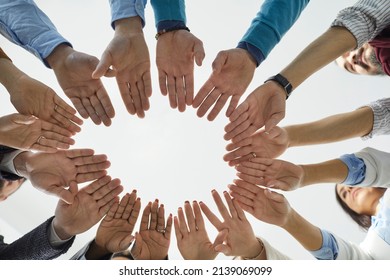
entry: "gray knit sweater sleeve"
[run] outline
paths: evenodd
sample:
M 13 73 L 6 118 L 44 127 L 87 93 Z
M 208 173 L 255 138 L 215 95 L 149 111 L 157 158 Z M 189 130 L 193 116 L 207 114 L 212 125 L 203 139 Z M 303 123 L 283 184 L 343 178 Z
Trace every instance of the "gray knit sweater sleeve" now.
M 70 248 L 74 241 L 75 237 L 74 237 L 67 242 L 61 246 L 57 248 L 52 247 L 49 242 L 48 229 L 54 217 L 52 217 L 34 229 L 17 240 L 9 244 L 4 243 L 4 237 L 0 235 L 0 260 L 47 260 L 54 259 L 67 252 L 68 249 Z

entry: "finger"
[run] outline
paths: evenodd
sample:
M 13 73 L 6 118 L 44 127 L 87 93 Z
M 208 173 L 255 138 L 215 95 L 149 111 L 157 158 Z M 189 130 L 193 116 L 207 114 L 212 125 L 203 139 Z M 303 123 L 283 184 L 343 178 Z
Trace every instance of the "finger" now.
M 151 75 L 150 71 L 146 71 L 143 75 L 142 77 L 144 88 L 144 93 L 147 98 L 151 97 L 152 93 L 152 86 Z
M 211 92 L 206 98 L 198 109 L 197 112 L 198 117 L 203 117 L 212 105 L 217 101 L 221 94 L 222 94 L 218 88 L 214 88 Z
M 72 184 L 71 182 L 71 187 L 68 189 L 66 189 L 60 186 L 53 186 L 53 187 L 50 191 L 50 193 L 56 196 L 68 204 L 72 204 L 77 193 L 77 185 L 78 184 L 74 183 L 76 187 L 76 191 L 74 191 L 74 189 L 75 187 L 72 188 Z
M 245 121 L 248 120 L 249 116 L 248 112 L 247 111 L 243 111 L 233 122 L 231 115 L 229 118 L 230 122 L 226 125 L 224 129 L 226 133 L 232 132 L 236 127 Z M 236 110 L 238 110 L 237 108 Z M 228 140 L 227 138 L 226 140 Z
M 111 182 L 112 178 L 109 176 L 105 176 L 91 183 L 87 186 L 83 188 L 84 191 L 89 194 L 92 194 L 98 190 L 102 187 L 106 185 Z
M 195 61 L 198 66 L 201 66 L 203 61 L 205 57 L 205 53 L 204 49 L 203 44 L 201 41 L 196 43 L 195 44 L 193 49 Z
M 122 218 L 123 214 L 125 211 L 125 209 L 128 204 L 130 198 L 130 194 L 126 193 L 122 198 L 120 201 L 120 203 L 117 211 L 114 218 L 117 219 L 118 219 Z
M 215 251 L 222 253 L 227 256 L 231 256 L 232 251 L 231 247 L 225 244 L 220 244 L 215 246 Z
M 132 210 L 131 213 L 129 220 L 128 219 L 130 226 L 131 224 L 133 229 L 134 228 L 137 220 L 139 216 L 141 205 L 141 199 L 138 197 L 135 202 Z
M 249 106 L 248 102 L 245 101 L 239 105 L 232 113 L 229 117 L 230 122 L 232 123 L 238 120 L 239 120 L 240 116 L 244 114 L 244 113 L 248 113 L 249 107 Z M 234 127 L 228 127 L 231 129 L 227 130 L 225 131 L 227 132 L 232 131 Z
M 265 121 L 265 131 L 268 132 L 274 128 L 285 116 L 285 112 L 284 111 L 282 112 L 273 114 L 269 119 Z
M 117 82 L 120 93 L 123 101 L 128 112 L 132 115 L 134 115 L 136 112 L 131 95 L 130 96 L 129 86 L 127 82 L 120 82 L 117 77 Z
M 241 195 L 242 194 L 237 193 L 233 191 L 230 191 L 230 195 L 235 199 L 236 199 L 241 207 L 246 211 L 245 207 L 253 208 L 254 204 L 254 202 L 253 200 Z
M 91 104 L 93 107 L 95 112 L 99 117 L 105 126 L 109 126 L 111 125 L 111 121 L 110 116 L 108 116 L 107 112 L 113 111 L 112 104 L 111 106 L 112 110 L 111 111 L 109 105 L 105 105 L 108 107 L 103 106 L 102 102 L 103 101 L 99 99 L 102 98 L 106 96 L 108 97 L 107 92 L 106 93 L 104 87 L 101 88 L 101 89 L 92 96 L 90 98 Z M 111 104 L 110 100 L 108 104 Z
M 105 201 L 105 203 L 101 205 L 99 205 L 99 211 L 98 213 L 100 218 L 99 219 L 103 218 L 109 210 L 113 204 L 114 204 L 119 202 L 119 198 L 118 195 L 112 196 L 112 199 L 110 200 Z M 119 193 L 123 190 L 123 186 L 122 188 Z M 118 189 L 119 191 L 119 188 Z
M 35 143 L 29 148 L 33 151 L 43 152 L 48 153 L 56 153 L 58 150 L 55 148 L 43 145 L 36 143 Z M 41 139 L 40 142 L 43 142 Z
M 100 60 L 92 74 L 92 78 L 94 79 L 98 79 L 104 76 L 110 68 L 112 65 L 112 57 L 110 52 L 108 51 L 104 51 Z
M 256 193 L 251 192 L 246 189 L 238 187 L 238 186 L 230 184 L 231 185 L 228 185 L 229 190 L 240 195 L 240 196 L 245 197 L 251 200 L 254 200 L 256 197 Z
M 183 238 L 183 236 L 181 232 L 179 223 L 178 218 L 177 216 L 174 216 L 174 226 L 175 234 L 177 242 L 180 242 Z
M 224 137 L 225 140 L 232 140 L 233 144 L 234 143 L 240 142 L 239 141 L 249 137 L 251 134 L 247 137 L 242 137 L 241 139 L 237 139 L 237 136 L 249 129 L 251 126 L 251 124 L 249 120 L 248 119 L 243 122 L 236 126 L 235 126 L 233 130 L 225 134 Z
M 251 192 L 256 194 L 264 188 L 262 188 L 260 187 L 255 185 L 242 180 L 234 180 L 234 184 L 239 187 L 242 188 L 243 188 Z
M 255 158 L 250 159 L 252 160 L 243 163 L 242 165 L 248 167 L 258 169 L 265 170 L 275 162 L 275 159 L 257 157 Z
M 114 219 L 114 215 L 115 216 L 118 209 L 119 205 L 118 203 L 114 203 L 110 208 L 109 210 L 104 218 L 104 220 L 108 222 L 108 221 L 112 221 Z
M 229 95 L 225 94 L 221 94 L 221 95 L 218 99 L 215 105 L 211 111 L 208 115 L 208 117 L 207 117 L 209 121 L 213 121 L 217 116 L 220 112 L 226 103 L 229 97 Z
M 146 96 L 145 89 L 143 82 L 144 81 L 138 81 L 137 83 L 137 87 L 140 94 L 141 106 L 141 107 L 143 111 L 147 111 L 150 107 L 149 100 L 148 102 L 148 97 Z
M 177 109 L 177 102 L 176 89 L 176 85 L 175 78 L 172 76 L 168 76 L 167 79 L 167 81 L 168 95 L 171 108 L 175 109 L 176 107 Z
M 139 256 L 141 252 L 143 240 L 141 236 L 137 231 L 135 234 L 135 241 L 133 247 L 131 249 L 131 254 L 135 260 L 136 259 L 139 257 Z
M 204 100 L 214 88 L 214 84 L 211 80 L 211 76 L 201 88 L 195 97 L 192 104 L 193 108 L 197 108 L 201 105 Z
M 232 199 L 232 202 L 237 214 L 238 218 L 242 221 L 246 221 L 246 217 L 244 212 L 240 205 L 239 204 L 236 199 Z
M 101 124 L 101 120 L 97 113 L 93 107 L 91 103 L 89 98 L 83 98 L 82 101 L 83 105 L 92 121 L 96 124 L 99 125 Z
M 158 70 L 159 84 L 160 89 L 161 93 L 165 96 L 168 94 L 167 83 L 167 76 L 165 72 L 160 70 Z
M 99 154 L 97 155 L 82 155 L 72 158 L 72 162 L 77 166 L 90 165 L 101 163 L 103 163 L 107 161 L 107 155 L 103 154 Z
M 202 215 L 201 210 L 198 203 L 195 201 L 193 201 L 193 205 L 192 203 L 193 209 L 195 220 L 195 224 L 199 231 L 203 231 L 207 230 L 205 228 L 204 220 Z
M 83 118 L 86 119 L 90 116 L 89 115 L 81 100 L 81 99 L 74 97 L 70 98 L 70 99 L 72 103 L 75 107 L 76 109 Z
M 82 125 L 83 123 L 83 121 L 75 115 L 77 112 L 74 108 L 69 105 L 61 98 L 56 94 L 54 95 L 55 111 L 67 119 L 77 124 Z
M 158 205 L 159 203 L 157 198 L 152 204 L 151 206 L 150 217 L 150 222 L 149 229 L 154 230 L 158 229 L 157 228 L 158 216 Z
M 81 174 L 92 173 L 108 169 L 109 168 L 111 164 L 109 161 L 105 161 L 105 162 L 96 163 L 92 164 L 78 166 L 77 169 L 77 174 Z
M 232 218 L 234 219 L 238 217 L 236 210 L 234 206 L 231 198 L 227 191 L 224 191 L 223 194 L 226 202 L 228 206 L 229 211 Z
M 240 98 L 242 94 L 233 94 L 230 103 L 226 112 L 226 116 L 229 117 L 233 112 L 236 108 L 239 102 Z
M 74 140 L 70 138 L 73 134 L 73 133 L 66 129 L 55 124 L 45 121 L 41 120 L 41 128 L 48 133 L 53 133 L 46 136 L 54 135 L 50 138 L 69 144 L 75 143 L 74 142 Z
M 171 233 L 172 229 L 172 225 L 173 221 L 172 214 L 169 214 L 166 225 L 165 229 L 164 236 L 166 239 L 170 240 Z
M 140 231 L 143 231 L 148 230 L 149 226 L 149 216 L 151 212 L 151 210 L 152 202 L 149 202 L 145 208 L 144 208 L 141 220 L 140 227 Z
M 253 126 L 254 125 L 250 125 L 240 133 L 232 138 L 232 142 L 238 142 L 250 137 L 257 131 L 257 127 Z M 239 127 L 239 130 L 243 129 L 242 128 L 247 126 L 245 122 L 243 125 L 243 127 Z
M 241 179 L 249 183 L 256 185 L 264 185 L 264 178 L 262 177 L 257 177 L 253 176 L 238 172 L 238 173 L 235 174 Z
M 164 206 L 165 205 L 161 204 L 158 209 L 157 212 L 157 224 L 156 228 L 157 230 L 161 230 L 165 229 L 165 211 Z
M 137 84 L 130 83 L 129 89 L 131 97 L 133 101 L 134 107 L 136 111 L 136 113 L 139 118 L 143 118 L 145 115 L 143 110 L 142 107 L 140 95 L 141 94 L 138 89 Z
M 66 156 L 69 158 L 73 159 L 79 157 L 86 157 L 94 155 L 94 150 L 92 149 L 73 149 L 65 151 Z
M 96 190 L 91 194 L 93 198 L 97 201 L 99 200 L 106 199 L 105 201 L 108 201 L 108 197 L 111 196 L 110 200 L 112 198 L 114 194 L 117 195 L 119 190 L 122 189 L 123 191 L 123 187 L 120 184 L 120 180 L 118 179 L 114 179 L 109 182 L 109 183 L 102 186 Z
M 266 167 L 264 165 L 260 165 L 249 167 L 242 165 L 248 162 L 243 162 L 242 164 L 235 166 L 235 169 L 241 173 L 252 176 L 257 177 L 263 177 L 265 174 Z
M 93 172 L 89 173 L 77 174 L 76 179 L 77 182 L 79 183 L 83 183 L 95 180 L 100 178 L 106 175 L 107 173 L 106 169 L 101 171 Z
M 185 101 L 187 106 L 191 106 L 193 102 L 194 94 L 194 76 L 192 71 L 191 74 L 185 75 L 184 79 L 185 89 Z
M 136 190 L 133 190 L 129 196 L 129 200 L 128 201 L 126 205 L 125 203 L 125 208 L 123 213 L 122 215 L 122 219 L 127 220 L 128 220 L 132 213 L 133 209 L 134 206 L 137 198 L 137 194 Z
M 229 232 L 229 230 L 228 229 L 224 229 L 220 231 L 219 231 L 215 240 L 214 241 L 213 246 L 215 249 L 215 245 L 216 246 L 223 243 L 226 239 Z
M 285 197 L 281 194 L 270 190 L 271 189 L 266 188 L 265 190 L 264 188 L 264 193 L 267 198 L 274 201 L 278 203 L 285 203 L 286 201 Z
M 252 145 L 248 145 L 248 146 L 241 147 L 229 153 L 224 156 L 224 160 L 228 161 L 245 156 L 249 154 L 253 151 L 253 149 Z M 253 156 L 251 153 L 251 157 L 253 158 Z M 249 139 L 248 137 L 247 139 Z
M 189 202 L 190 201 L 185 201 L 184 207 L 185 213 L 187 219 L 188 227 L 190 232 L 194 232 L 196 231 L 196 227 L 194 214 L 191 206 Z
M 176 80 L 176 88 L 177 100 L 179 112 L 184 112 L 186 108 L 186 103 L 185 88 L 183 80 L 183 77 L 176 77 L 175 82 Z
M 215 202 L 220 213 L 224 220 L 229 220 L 231 217 L 221 198 L 219 194 L 216 190 L 212 190 L 212 196 Z
M 107 208 L 107 211 L 112 204 L 114 199 L 119 201 L 119 197 L 117 196 L 123 191 L 124 187 L 120 185 L 115 187 L 109 187 L 105 188 L 104 187 L 102 191 L 106 191 L 107 193 L 106 195 L 98 200 L 97 201 L 99 208 L 105 209 L 104 208 L 104 207 Z M 108 209 L 107 207 L 108 205 Z
M 222 227 L 222 223 L 215 214 L 211 212 L 211 211 L 207 206 L 207 205 L 202 202 L 199 202 L 200 207 L 202 211 L 205 215 L 207 218 L 217 230 L 220 230 Z
M 178 219 L 180 232 L 183 237 L 187 235 L 189 233 L 189 229 L 188 229 L 186 221 L 184 215 L 183 209 L 180 206 L 178 209 Z

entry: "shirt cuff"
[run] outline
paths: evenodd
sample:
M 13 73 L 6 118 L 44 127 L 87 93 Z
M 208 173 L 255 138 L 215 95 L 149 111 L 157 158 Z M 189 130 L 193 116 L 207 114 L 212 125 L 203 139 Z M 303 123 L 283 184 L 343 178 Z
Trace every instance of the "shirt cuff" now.
M 186 27 L 186 25 L 184 21 L 174 20 L 166 20 L 158 22 L 157 26 L 157 30 L 158 32 L 165 29 L 178 28 L 182 28 Z
M 141 19 L 143 28 L 145 25 L 145 11 L 146 1 L 141 0 L 133 1 L 128 1 L 110 0 L 111 12 L 111 25 L 114 30 L 115 28 L 115 21 L 121 19 L 139 16 Z
M 366 167 L 366 166 L 363 160 L 357 157 L 353 154 L 345 154 L 340 157 L 340 159 L 343 163 L 347 165 L 348 169 L 348 175 L 346 179 L 342 182 L 342 184 L 351 185 L 351 186 L 356 185 L 360 183 L 365 179 Z
M 237 48 L 243 49 L 248 51 L 253 58 L 256 62 L 256 67 L 258 67 L 265 59 L 263 54 L 261 50 L 255 46 L 249 43 L 245 42 L 239 42 L 239 45 L 238 43 Z
M 48 234 L 49 240 L 50 245 L 54 247 L 54 248 L 62 246 L 64 244 L 72 239 L 74 237 L 68 238 L 70 239 L 63 240 L 58 236 L 54 228 L 53 220 L 52 219 L 50 226 L 48 230 Z
M 309 251 L 314 257 L 320 260 L 334 260 L 337 258 L 339 250 L 338 245 L 334 237 L 330 232 L 320 229 L 322 236 L 322 245 L 320 249 L 318 250 L 313 251 Z

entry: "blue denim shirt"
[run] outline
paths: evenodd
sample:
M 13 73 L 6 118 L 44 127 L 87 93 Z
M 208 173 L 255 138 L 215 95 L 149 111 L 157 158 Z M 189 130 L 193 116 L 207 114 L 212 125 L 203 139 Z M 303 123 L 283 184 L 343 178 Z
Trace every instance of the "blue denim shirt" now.
M 340 160 L 344 162 L 347 165 L 348 169 L 348 173 L 347 178 L 341 183 L 343 184 L 352 186 L 360 183 L 365 179 L 366 167 L 364 161 L 353 154 L 345 154 L 340 157 Z
M 36 5 L 33 0 L 2 0 L 0 3 L 0 33 L 12 42 L 22 47 L 37 57 L 48 67 L 50 66 L 44 61 L 58 45 L 63 44 L 71 45 L 69 41 L 62 36 L 51 21 Z

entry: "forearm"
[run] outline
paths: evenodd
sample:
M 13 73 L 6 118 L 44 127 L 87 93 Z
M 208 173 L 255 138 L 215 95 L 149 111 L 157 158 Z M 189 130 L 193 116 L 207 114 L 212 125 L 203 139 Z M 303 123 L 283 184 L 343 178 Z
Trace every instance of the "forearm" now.
M 0 32 L 8 39 L 14 43 L 24 48 L 36 56 L 44 62 L 45 60 L 57 46 L 64 43 L 70 45 L 68 41 L 59 34 L 54 25 L 50 20 L 36 5 L 34 1 L 28 0 L 15 0 L 9 1 L 3 1 L 0 5 L 0 17 L 2 21 L 0 25 Z
M 321 248 L 323 243 L 322 236 L 320 229 L 309 222 L 293 209 L 289 215 L 289 219 L 287 219 L 287 223 L 281 227 L 285 230 L 292 236 L 307 250 L 313 251 L 317 250 Z
M 338 159 L 331 160 L 315 164 L 300 165 L 304 171 L 304 176 L 301 183 L 300 187 L 316 184 L 323 183 L 340 183 L 344 181 L 347 177 L 349 171 L 347 165 L 342 161 Z
M 118 35 L 142 34 L 143 34 L 142 26 L 142 22 L 141 18 L 136 16 L 136 17 L 127 18 L 118 20 L 115 23 L 116 28 L 115 30 L 115 34 Z
M 13 91 L 14 87 L 18 85 L 18 81 L 21 76 L 25 75 L 25 73 L 23 72 L 14 65 L 10 60 L 2 58 L 0 58 L 0 82 L 7 90 L 10 95 Z
M 305 79 L 306 79 L 314 73 L 334 60 L 346 52 L 355 48 L 357 44 L 354 36 L 344 27 L 332 27 L 325 32 L 308 46 L 285 68 L 280 73 L 287 78 L 295 90 Z
M 368 134 L 372 131 L 374 120 L 373 110 L 369 107 L 363 107 L 351 112 L 335 115 L 313 122 L 302 124 L 288 126 L 284 127 L 288 133 L 289 143 L 289 147 L 320 144 L 335 142 L 357 137 L 361 137 Z

